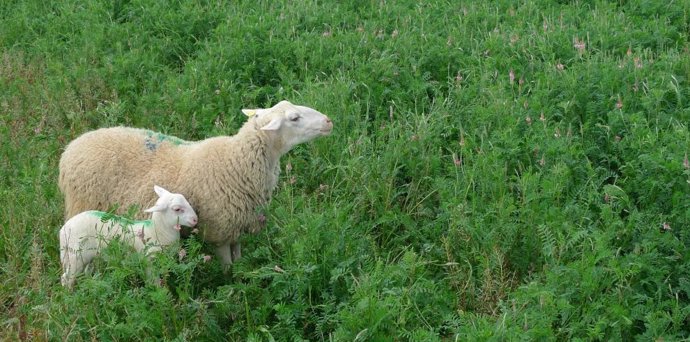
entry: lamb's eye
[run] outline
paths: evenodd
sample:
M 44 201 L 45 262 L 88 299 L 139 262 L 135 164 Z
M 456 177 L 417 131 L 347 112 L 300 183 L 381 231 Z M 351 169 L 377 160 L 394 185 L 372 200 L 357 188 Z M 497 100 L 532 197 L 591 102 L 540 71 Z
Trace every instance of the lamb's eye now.
M 290 118 L 290 122 L 291 121 L 295 122 L 299 120 L 300 116 L 293 116 L 295 117 Z
M 185 211 L 181 208 L 174 208 L 173 210 L 178 213 L 181 213 Z

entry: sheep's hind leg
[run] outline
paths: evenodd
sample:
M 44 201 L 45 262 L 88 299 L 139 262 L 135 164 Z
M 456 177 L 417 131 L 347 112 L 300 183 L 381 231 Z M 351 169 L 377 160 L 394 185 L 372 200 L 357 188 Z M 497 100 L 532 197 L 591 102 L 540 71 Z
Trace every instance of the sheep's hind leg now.
M 239 259 L 241 258 L 241 246 L 240 242 L 234 242 L 236 243 L 231 243 L 230 245 L 232 253 L 232 261 L 235 262 Z
M 217 245 L 215 249 L 216 254 L 220 260 L 223 267 L 223 272 L 227 274 L 233 261 L 232 254 L 231 244 L 227 243 L 221 245 Z

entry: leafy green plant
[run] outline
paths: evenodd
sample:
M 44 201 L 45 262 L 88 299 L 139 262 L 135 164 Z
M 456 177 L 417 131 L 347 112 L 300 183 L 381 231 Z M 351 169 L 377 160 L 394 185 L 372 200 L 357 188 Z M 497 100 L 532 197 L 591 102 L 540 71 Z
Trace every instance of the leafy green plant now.
M 344 3 L 199 1 L 162 3 L 134 0 L 80 2 L 71 0 L 47 1 L 1 1 L 0 6 L 0 221 L 0 340 L 235 340 L 240 341 L 425 340 L 681 340 L 690 338 L 689 273 L 690 165 L 688 159 L 690 106 L 689 5 L 685 2 L 621 1 L 438 2 L 378 1 Z M 336 123 L 333 135 L 296 148 L 283 158 L 281 179 L 267 212 L 268 224 L 261 234 L 242 237 L 243 256 L 226 275 L 208 247 L 194 235 L 150 260 L 117 243 L 105 250 L 91 274 L 81 277 L 73 293 L 61 288 L 57 231 L 64 221 L 57 166 L 63 146 L 82 133 L 102 126 L 131 125 L 190 140 L 234 133 L 245 120 L 239 109 L 271 105 L 284 99 L 318 108 Z M 146 280 L 147 266 L 160 278 L 160 285 Z

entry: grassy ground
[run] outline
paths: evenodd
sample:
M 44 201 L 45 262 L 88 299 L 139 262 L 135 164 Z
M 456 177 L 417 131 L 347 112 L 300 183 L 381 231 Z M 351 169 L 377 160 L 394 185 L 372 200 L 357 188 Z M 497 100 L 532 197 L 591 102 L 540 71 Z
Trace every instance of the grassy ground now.
M 686 1 L 355 1 L 351 2 L 195 1 L 8 1 L 0 4 L 0 340 L 326 340 L 330 341 L 537 340 L 674 340 L 690 338 L 690 166 L 687 159 L 690 146 L 690 3 Z M 272 105 L 284 98 L 328 113 L 335 123 L 334 135 L 299 147 L 283 158 L 283 174 L 269 211 L 269 225 L 260 235 L 243 237 L 244 257 L 225 278 L 216 260 L 202 261 L 211 250 L 192 237 L 151 261 L 166 283 L 160 288 L 144 282 L 147 261 L 118 244 L 110 247 L 72 294 L 60 288 L 57 238 L 64 203 L 56 185 L 58 157 L 66 144 L 81 133 L 101 126 L 128 125 L 157 130 L 191 140 L 234 133 L 244 120 L 240 108 Z M 188 252 L 180 261 L 179 248 Z

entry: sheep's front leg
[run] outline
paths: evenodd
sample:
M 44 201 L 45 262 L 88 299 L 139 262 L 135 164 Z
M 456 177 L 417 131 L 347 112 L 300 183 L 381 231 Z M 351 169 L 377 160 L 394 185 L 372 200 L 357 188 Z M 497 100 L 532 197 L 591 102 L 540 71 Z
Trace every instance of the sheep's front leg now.
M 152 263 L 156 253 L 160 252 L 162 249 L 157 246 L 153 246 L 148 249 L 146 253 L 147 258 L 147 262 L 145 270 L 146 275 L 146 279 L 151 283 L 158 286 L 162 285 L 162 280 L 158 274 L 154 274 Z
M 224 273 L 227 273 L 233 261 L 232 254 L 231 244 L 227 243 L 220 245 L 216 246 L 215 251 L 223 267 Z
M 85 266 L 83 261 L 79 256 L 74 253 L 66 252 L 63 257 L 62 263 L 64 272 L 61 277 L 61 284 L 70 290 L 72 290 L 77 275 L 82 272 Z
M 232 243 L 230 245 L 232 253 L 232 261 L 235 262 L 240 258 L 241 258 L 241 245 L 239 241 Z

